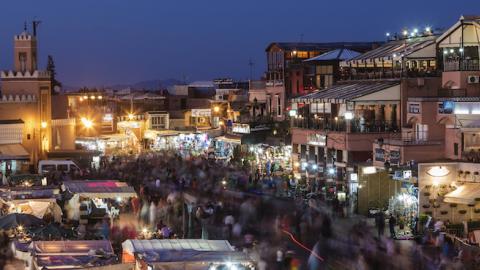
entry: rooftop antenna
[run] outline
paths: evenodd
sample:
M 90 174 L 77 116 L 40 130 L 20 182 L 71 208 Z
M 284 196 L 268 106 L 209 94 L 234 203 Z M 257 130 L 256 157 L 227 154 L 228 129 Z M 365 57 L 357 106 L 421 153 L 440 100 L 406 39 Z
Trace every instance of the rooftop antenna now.
M 24 25 L 24 31 L 26 34 L 27 30 L 27 23 L 25 20 Z
M 255 63 L 253 62 L 251 58 L 250 57 L 248 64 L 250 68 L 250 80 L 253 80 L 253 75 L 254 67 Z
M 36 37 L 37 33 L 37 29 L 38 25 L 42 22 L 41 21 L 34 19 L 32 22 L 33 32 L 33 36 Z

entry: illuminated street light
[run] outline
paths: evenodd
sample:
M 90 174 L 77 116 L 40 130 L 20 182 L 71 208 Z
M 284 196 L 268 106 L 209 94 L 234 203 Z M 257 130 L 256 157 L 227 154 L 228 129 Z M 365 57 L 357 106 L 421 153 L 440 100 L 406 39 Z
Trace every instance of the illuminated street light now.
M 406 30 L 404 30 L 403 33 L 404 36 L 408 36 L 408 31 Z
M 83 101 L 83 97 L 81 97 L 79 99 L 81 103 Z
M 86 95 L 82 97 L 84 98 L 83 99 L 87 100 L 88 98 L 88 96 Z
M 429 33 L 431 32 L 431 27 L 426 27 L 425 30 L 428 34 Z
M 44 129 L 47 127 L 47 122 L 43 121 L 41 123 L 41 128 Z
M 220 111 L 220 107 L 219 106 L 215 106 L 214 108 L 214 112 L 217 113 Z
M 134 118 L 134 115 L 131 113 L 128 114 L 128 119 L 131 120 L 135 119 Z
M 90 95 L 90 99 L 94 100 L 96 97 L 92 95 L 91 97 Z
M 390 33 L 388 31 L 386 34 L 387 37 L 390 37 Z
M 418 29 L 416 27 L 414 30 L 413 28 L 413 33 L 416 34 L 418 33 Z
M 102 96 L 98 96 L 99 101 L 100 100 L 104 98 Z
M 89 129 L 90 128 L 93 126 L 93 122 L 90 120 L 84 117 L 83 118 L 82 116 L 81 121 L 85 128 Z

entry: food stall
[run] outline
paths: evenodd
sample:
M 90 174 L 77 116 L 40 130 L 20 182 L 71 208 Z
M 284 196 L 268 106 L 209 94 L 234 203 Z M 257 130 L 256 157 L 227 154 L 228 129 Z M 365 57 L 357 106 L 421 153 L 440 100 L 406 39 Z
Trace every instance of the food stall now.
M 156 239 L 154 240 L 126 240 L 122 245 L 123 252 L 122 259 L 122 263 L 135 263 L 135 269 L 141 270 L 170 269 L 200 270 L 223 269 L 237 269 L 248 270 L 255 269 L 253 260 L 246 254 L 239 251 L 235 251 L 227 240 L 182 239 L 168 239 L 160 240 Z
M 84 180 L 80 181 L 67 181 L 63 183 L 61 190 L 68 194 L 70 198 L 66 204 L 65 209 L 67 213 L 67 218 L 71 220 L 78 220 L 82 223 L 88 223 L 88 220 L 97 218 L 100 219 L 107 215 L 111 217 L 117 217 L 120 213 L 120 205 L 126 203 L 126 200 L 133 197 L 138 197 L 134 189 L 134 188 L 123 182 L 112 180 L 99 180 L 95 181 L 91 180 Z
M 46 269 L 83 269 L 91 267 L 97 267 L 109 265 L 117 263 L 118 259 L 114 252 L 110 241 L 104 240 L 93 240 L 89 241 L 35 241 L 30 244 L 29 248 L 31 255 L 29 264 L 31 269 L 37 270 Z

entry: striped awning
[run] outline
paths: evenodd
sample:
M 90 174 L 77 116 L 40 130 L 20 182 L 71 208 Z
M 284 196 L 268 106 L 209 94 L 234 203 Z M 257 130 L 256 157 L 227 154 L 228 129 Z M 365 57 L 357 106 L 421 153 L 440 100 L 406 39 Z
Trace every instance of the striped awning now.
M 331 87 L 308 94 L 294 99 L 293 102 L 314 102 L 337 103 L 343 103 L 349 101 L 374 93 L 384 90 L 391 87 L 399 85 L 399 81 L 393 80 L 389 80 L 385 81 L 359 81 L 348 83 L 335 85 Z
M 29 160 L 30 156 L 30 155 L 26 149 L 20 144 L 2 144 L 4 145 L 0 145 L 0 160 Z

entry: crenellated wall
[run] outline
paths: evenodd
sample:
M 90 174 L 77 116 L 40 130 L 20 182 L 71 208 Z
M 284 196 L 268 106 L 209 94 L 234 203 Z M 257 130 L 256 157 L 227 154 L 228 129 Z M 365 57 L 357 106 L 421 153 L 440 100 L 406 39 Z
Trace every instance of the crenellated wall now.
M 36 103 L 37 101 L 37 96 L 28 94 L 27 95 L 23 94 L 21 95 L 0 95 L 0 103 Z

